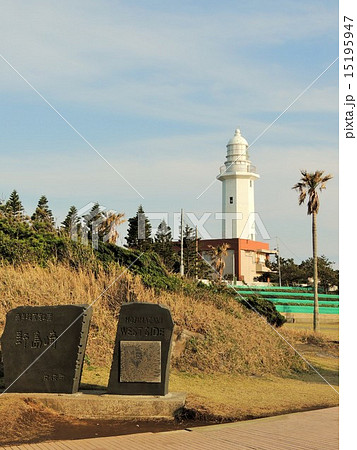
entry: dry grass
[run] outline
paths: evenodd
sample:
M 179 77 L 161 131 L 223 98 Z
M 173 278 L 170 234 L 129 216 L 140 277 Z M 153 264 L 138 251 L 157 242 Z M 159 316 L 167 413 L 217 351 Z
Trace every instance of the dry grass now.
M 30 441 L 36 438 L 40 439 L 45 438 L 52 432 L 54 426 L 54 422 L 66 422 L 59 415 L 32 400 L 26 399 L 2 398 L 0 405 L 0 443 L 17 442 L 23 442 Z
M 339 342 L 339 323 L 321 323 L 319 331 L 316 336 L 320 336 L 326 341 L 334 341 Z M 308 335 L 314 335 L 312 320 L 311 322 L 291 323 L 285 323 L 282 328 L 282 330 L 286 330 L 291 331 L 297 336 L 301 331 L 301 336 Z
M 96 279 L 93 274 L 82 271 L 73 271 L 63 266 L 50 266 L 47 270 L 39 267 L 24 266 L 16 269 L 10 266 L 0 267 L 0 334 L 5 324 L 6 312 L 15 307 L 25 305 L 33 306 L 44 305 L 71 304 L 89 304 L 100 295 L 103 290 L 110 282 L 112 278 L 102 273 Z M 110 355 L 105 355 L 115 336 L 116 323 L 113 319 L 113 312 L 102 304 L 110 300 L 110 293 L 104 300 L 98 301 L 94 307 L 95 317 L 91 325 L 91 338 L 88 343 L 88 354 L 93 356 L 97 364 L 106 364 L 110 359 Z M 98 349 L 103 348 L 104 352 Z
M 192 373 L 206 372 L 235 373 L 254 375 L 271 374 L 279 375 L 304 370 L 304 365 L 287 345 L 273 332 L 271 328 L 252 312 L 246 310 L 232 299 L 221 302 L 214 302 L 209 292 L 203 292 L 200 298 L 191 297 L 178 293 L 162 292 L 158 294 L 151 290 L 144 288 L 140 280 L 122 269 L 118 269 L 109 274 L 103 272 L 96 276 L 84 271 L 75 271 L 60 265 L 53 265 L 46 269 L 29 266 L 15 268 L 10 266 L 0 267 L 0 334 L 5 323 L 6 311 L 21 305 L 35 305 L 76 304 L 91 303 L 98 298 L 93 307 L 93 314 L 86 353 L 86 359 L 92 365 L 98 367 L 110 367 L 120 306 L 124 302 L 132 300 L 165 304 L 170 307 L 178 334 L 183 328 L 199 333 L 201 337 L 191 339 L 182 357 L 173 360 L 173 367 Z M 116 278 L 116 283 L 101 297 L 102 292 Z

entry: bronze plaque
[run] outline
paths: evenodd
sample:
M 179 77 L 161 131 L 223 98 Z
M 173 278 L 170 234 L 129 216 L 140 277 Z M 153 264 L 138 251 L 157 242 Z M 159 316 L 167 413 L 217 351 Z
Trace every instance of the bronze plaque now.
M 161 341 L 120 341 L 120 382 L 136 382 L 159 383 L 161 382 Z

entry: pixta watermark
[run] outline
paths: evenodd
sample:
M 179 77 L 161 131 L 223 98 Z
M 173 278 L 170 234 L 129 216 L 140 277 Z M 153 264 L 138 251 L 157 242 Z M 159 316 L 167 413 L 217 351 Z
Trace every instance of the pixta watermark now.
M 259 214 L 255 212 L 250 214 L 245 220 L 242 213 L 205 212 L 199 215 L 194 212 L 185 212 L 183 219 L 184 227 L 188 226 L 197 233 L 198 237 L 202 239 L 215 239 L 220 238 L 222 233 L 224 238 L 238 237 L 242 239 L 254 239 L 256 232 L 260 233 L 263 240 L 270 240 L 270 236 Z M 71 218 L 70 235 L 72 239 L 86 245 L 91 244 L 92 248 L 97 249 L 100 241 L 118 244 L 119 240 L 119 227 L 124 223 L 123 214 L 119 214 L 113 210 L 108 210 L 102 205 L 91 202 L 81 208 L 75 216 Z M 137 239 L 142 240 L 147 239 L 147 225 L 149 220 L 151 227 L 151 234 L 150 238 L 154 238 L 159 230 L 166 232 L 170 229 L 173 240 L 179 240 L 181 236 L 181 212 L 146 212 L 137 214 Z M 122 239 L 119 244 L 123 245 Z M 125 230 L 121 227 L 123 234 Z
M 196 230 L 199 237 L 203 239 L 218 239 L 217 232 L 211 230 L 219 228 L 226 234 L 225 238 L 234 236 L 243 239 L 250 239 L 258 231 L 264 240 L 269 240 L 270 236 L 259 214 L 255 212 L 250 213 L 245 220 L 242 213 L 203 212 L 200 216 L 193 212 L 185 212 L 184 219 L 184 226 L 187 225 Z M 138 239 L 146 239 L 146 224 L 148 219 L 152 227 L 152 236 L 155 236 L 159 229 L 159 225 L 163 222 L 170 227 L 173 240 L 179 240 L 181 235 L 181 212 L 176 212 L 172 213 L 166 212 L 146 212 L 137 214 L 138 220 Z

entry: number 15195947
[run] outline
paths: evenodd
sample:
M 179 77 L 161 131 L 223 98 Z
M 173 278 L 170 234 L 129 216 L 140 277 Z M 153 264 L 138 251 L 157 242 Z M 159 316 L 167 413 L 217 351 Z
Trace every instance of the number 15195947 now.
M 353 37 L 353 33 L 351 30 L 353 27 L 353 20 L 344 15 L 344 36 L 343 34 L 344 39 L 343 44 L 344 42 L 344 68 L 345 74 L 344 72 L 344 77 L 353 77 L 353 44 L 354 46 Z

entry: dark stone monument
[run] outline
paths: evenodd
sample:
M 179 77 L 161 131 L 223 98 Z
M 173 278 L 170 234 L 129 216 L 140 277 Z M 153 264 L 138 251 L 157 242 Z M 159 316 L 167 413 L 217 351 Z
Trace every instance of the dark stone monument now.
M 149 303 L 127 303 L 122 306 L 120 312 L 113 359 L 107 393 L 129 395 L 159 395 L 164 397 L 168 392 L 170 357 L 173 329 L 174 325 L 170 311 L 167 307 L 161 305 Z
M 3 354 L 5 386 L 8 392 L 66 393 L 73 393 L 78 391 L 92 310 L 88 305 L 60 305 L 58 306 L 39 306 L 33 307 L 27 306 L 15 308 L 7 313 L 5 329 L 2 338 L 2 350 Z

